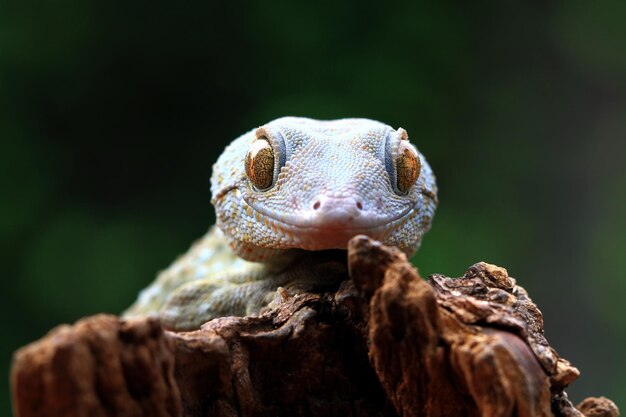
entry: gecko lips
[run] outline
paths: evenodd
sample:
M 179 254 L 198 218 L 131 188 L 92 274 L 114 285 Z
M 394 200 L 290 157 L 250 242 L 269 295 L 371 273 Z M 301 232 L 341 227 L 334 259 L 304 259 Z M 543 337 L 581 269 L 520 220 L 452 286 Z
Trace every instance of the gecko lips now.
M 308 250 L 345 249 L 349 240 L 357 234 L 364 234 L 376 239 L 383 240 L 386 235 L 398 225 L 403 224 L 409 217 L 412 207 L 408 205 L 398 212 L 391 215 L 387 213 L 383 214 L 378 211 L 368 210 L 367 205 L 359 199 L 354 197 L 333 197 L 321 195 L 314 200 L 309 209 L 286 213 L 279 216 L 261 209 L 253 208 L 269 220 L 269 226 L 280 234 L 287 235 L 288 247 L 296 247 Z

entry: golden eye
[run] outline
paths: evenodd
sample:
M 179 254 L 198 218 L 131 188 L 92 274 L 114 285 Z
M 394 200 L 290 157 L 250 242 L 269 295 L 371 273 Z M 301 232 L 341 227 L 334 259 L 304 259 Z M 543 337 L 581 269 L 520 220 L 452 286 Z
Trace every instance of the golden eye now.
M 264 138 L 259 138 L 253 142 L 245 158 L 245 170 L 249 179 L 255 187 L 261 190 L 267 189 L 272 185 L 274 173 L 274 153 L 272 148 L 268 141 Z
M 407 193 L 410 188 L 416 181 L 420 173 L 421 167 L 421 163 L 416 151 L 407 141 L 402 140 L 399 147 L 396 162 L 396 167 L 397 189 L 403 193 Z

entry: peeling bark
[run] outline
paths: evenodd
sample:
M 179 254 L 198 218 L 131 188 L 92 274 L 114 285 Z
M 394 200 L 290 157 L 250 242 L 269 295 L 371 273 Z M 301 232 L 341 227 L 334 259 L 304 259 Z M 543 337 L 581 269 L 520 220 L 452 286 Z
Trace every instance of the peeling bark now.
M 481 262 L 469 268 L 463 277 L 454 279 L 435 274 L 424 282 L 402 253 L 361 236 L 351 240 L 348 255 L 349 280 L 342 282 L 336 292 L 289 294 L 283 290 L 283 299 L 259 317 L 226 317 L 210 321 L 197 331 L 176 333 L 164 330 L 156 318 L 127 321 L 107 314 L 86 318 L 71 326 L 60 326 L 40 340 L 15 352 L 11 375 L 14 411 L 18 417 L 43 416 L 328 416 L 586 416 L 600 417 L 620 415 L 616 405 L 606 398 L 588 398 L 574 408 L 563 390 L 580 375 L 577 369 L 557 354 L 544 337 L 542 315 L 526 293 L 504 269 Z

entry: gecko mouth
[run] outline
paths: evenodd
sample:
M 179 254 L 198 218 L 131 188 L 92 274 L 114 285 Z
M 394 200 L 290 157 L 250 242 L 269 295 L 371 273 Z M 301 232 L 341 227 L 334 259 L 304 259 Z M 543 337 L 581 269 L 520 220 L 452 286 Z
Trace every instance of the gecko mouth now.
M 367 231 L 385 227 L 407 217 L 415 208 L 417 202 L 409 202 L 402 209 L 391 216 L 387 215 L 380 215 L 369 210 L 364 210 L 360 202 L 352 198 L 325 198 L 321 197 L 315 202 L 310 210 L 302 210 L 295 213 L 291 212 L 281 214 L 254 205 L 245 201 L 248 213 L 252 212 L 269 220 L 290 228 L 312 230 L 310 229 L 339 231 L 343 230 L 350 231 Z
M 360 209 L 355 201 L 343 201 L 341 206 L 333 206 L 331 202 L 326 211 L 322 211 L 323 203 L 317 209 L 313 209 L 304 216 L 301 212 L 297 214 L 292 213 L 280 216 L 268 210 L 257 209 L 246 202 L 246 211 L 249 216 L 254 216 L 257 222 L 264 225 L 279 237 L 280 247 L 285 248 L 299 248 L 307 250 L 346 249 L 348 241 L 357 234 L 364 234 L 374 239 L 385 242 L 411 219 L 417 213 L 416 204 L 407 205 L 393 216 L 381 216 L 377 218 L 372 218 L 372 213 Z

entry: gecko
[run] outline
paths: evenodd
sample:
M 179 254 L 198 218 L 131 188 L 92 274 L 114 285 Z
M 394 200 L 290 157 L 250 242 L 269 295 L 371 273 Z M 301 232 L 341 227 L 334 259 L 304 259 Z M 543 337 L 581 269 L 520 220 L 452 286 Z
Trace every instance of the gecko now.
M 348 241 L 357 234 L 364 234 L 384 244 L 397 247 L 410 256 L 419 248 L 423 235 L 429 230 L 438 203 L 435 177 L 426 159 L 409 140 L 407 132 L 370 119 L 354 118 L 323 121 L 300 117 L 282 117 L 243 134 L 228 145 L 213 166 L 210 189 L 217 221 L 189 250 L 158 275 L 154 282 L 141 291 L 135 303 L 124 312 L 125 317 L 153 315 L 159 317 L 166 328 L 176 331 L 194 330 L 215 317 L 258 315 L 287 293 L 327 288 L 344 279 L 347 274 L 345 259 Z

